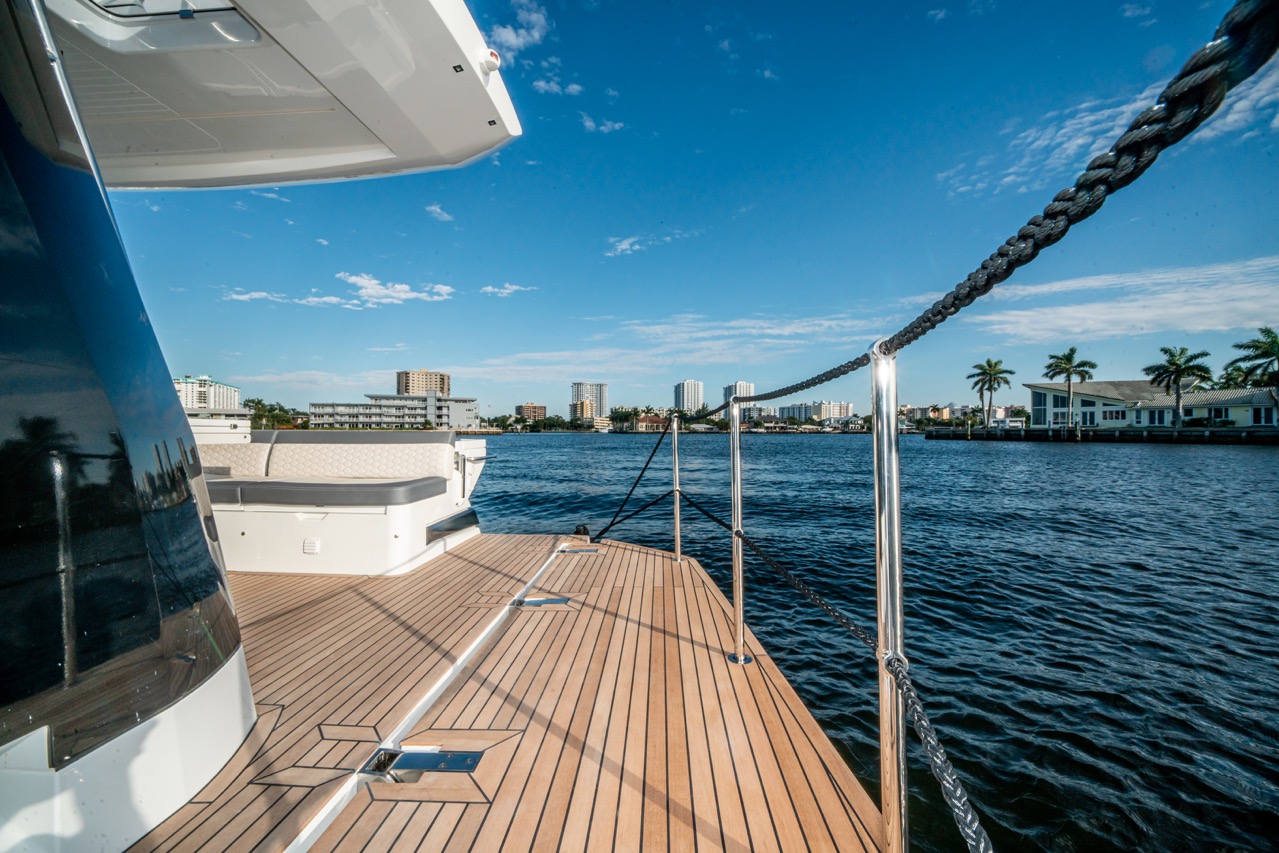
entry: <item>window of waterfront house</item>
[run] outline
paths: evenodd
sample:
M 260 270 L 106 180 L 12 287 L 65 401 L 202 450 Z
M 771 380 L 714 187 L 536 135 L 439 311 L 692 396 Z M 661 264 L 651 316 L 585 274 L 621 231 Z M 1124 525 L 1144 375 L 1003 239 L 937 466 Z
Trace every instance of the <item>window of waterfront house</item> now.
M 1089 399 L 1080 399 L 1080 407 L 1096 407 L 1096 401 Z
M 1103 420 L 1111 421 L 1126 420 L 1127 418 L 1127 412 L 1124 410 L 1113 409 L 1115 410 L 1103 410 L 1102 415 Z
M 1068 408 L 1069 403 L 1069 399 L 1067 395 L 1063 395 L 1053 394 L 1053 408 Z
M 1142 417 L 1143 413 L 1141 409 L 1134 409 L 1134 424 L 1138 425 L 1142 425 Z
M 1162 409 L 1155 410 L 1151 410 L 1149 414 L 1149 425 L 1154 426 L 1162 426 L 1166 425 L 1166 415 L 1168 410 Z
M 1209 418 L 1216 420 L 1226 420 L 1229 416 L 1228 407 L 1214 407 L 1210 409 Z
M 1034 426 L 1043 426 L 1047 425 L 1047 411 L 1046 400 L 1047 396 L 1044 392 L 1032 391 L 1032 401 L 1031 424 Z
M 1194 408 L 1190 406 L 1185 406 L 1187 407 L 1183 407 L 1183 416 L 1188 418 L 1193 416 Z
M 1269 426 L 1275 424 L 1275 410 L 1271 407 L 1254 407 L 1252 411 L 1252 425 L 1260 426 L 1265 425 Z
M 1080 412 L 1079 423 L 1083 426 L 1096 426 L 1096 415 L 1095 411 Z

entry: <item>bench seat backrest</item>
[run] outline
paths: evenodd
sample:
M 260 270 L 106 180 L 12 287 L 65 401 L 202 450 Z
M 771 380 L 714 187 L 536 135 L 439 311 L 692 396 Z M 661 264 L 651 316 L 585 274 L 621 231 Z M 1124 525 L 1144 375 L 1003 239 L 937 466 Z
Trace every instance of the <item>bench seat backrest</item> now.
M 350 479 L 381 479 L 435 477 L 449 479 L 453 468 L 453 448 L 451 444 L 434 443 L 430 444 L 275 444 L 270 455 L 267 474 L 271 478 L 309 478 L 326 477 Z

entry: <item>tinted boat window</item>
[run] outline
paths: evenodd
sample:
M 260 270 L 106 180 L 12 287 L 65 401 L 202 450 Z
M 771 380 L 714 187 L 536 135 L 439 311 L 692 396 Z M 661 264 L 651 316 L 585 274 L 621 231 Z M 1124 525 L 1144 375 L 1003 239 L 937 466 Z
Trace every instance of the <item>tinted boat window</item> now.
M 0 623 L 0 746 L 42 726 L 50 726 L 50 763 L 59 766 L 161 711 L 200 685 L 238 648 L 239 635 L 222 574 L 205 533 L 213 530 L 195 497 L 204 493 L 199 468 L 180 449 L 193 443 L 103 198 L 90 173 L 52 163 L 26 143 L 5 104 L 0 106 L 0 422 L 0 589 L 5 611 Z

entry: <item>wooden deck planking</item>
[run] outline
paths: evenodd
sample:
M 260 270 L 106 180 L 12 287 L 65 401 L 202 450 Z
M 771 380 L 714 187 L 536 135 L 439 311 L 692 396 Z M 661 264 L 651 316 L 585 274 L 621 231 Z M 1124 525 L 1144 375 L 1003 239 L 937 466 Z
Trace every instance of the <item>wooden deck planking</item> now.
M 261 721 L 237 758 L 203 793 L 134 847 L 139 850 L 281 850 L 376 747 L 562 541 L 596 553 L 559 553 L 528 599 L 569 596 L 569 603 L 515 608 L 497 633 L 415 725 L 405 743 L 439 744 L 441 749 L 489 749 L 473 774 L 425 774 L 421 783 L 363 785 L 312 850 L 877 850 L 883 846 L 880 814 L 798 697 L 748 631 L 747 644 L 757 662 L 741 668 L 725 660 L 732 647 L 731 607 L 694 560 L 676 564 L 669 554 L 609 541 L 593 547 L 568 538 L 484 535 L 409 576 L 377 578 L 232 574 L 232 586 Z
M 261 722 L 226 769 L 195 799 L 135 845 L 136 850 L 181 850 L 282 849 L 329 798 L 333 785 L 270 784 L 265 778 L 296 767 L 358 768 L 376 748 L 379 737 L 375 726 L 357 726 L 371 708 L 378 710 L 377 723 L 402 716 L 434 677 L 453 664 L 453 658 L 506 603 L 468 608 L 478 589 L 499 590 L 509 599 L 541 565 L 561 539 L 546 536 L 479 537 L 416 573 L 392 578 L 344 577 L 231 573 L 231 584 Z M 419 679 L 401 686 L 398 679 Z M 368 736 L 346 740 L 363 731 Z M 335 737 L 323 736 L 330 727 Z
M 455 821 L 448 850 L 879 849 L 882 836 L 878 813 L 825 737 L 751 635 L 747 642 L 758 663 L 740 668 L 724 660 L 732 641 L 731 614 L 723 597 L 695 563 L 675 564 L 667 554 L 608 542 L 597 555 L 562 555 L 529 598 L 585 593 L 571 609 L 523 608 L 493 645 L 419 723 L 414 731 L 431 734 L 515 730 L 524 732 L 487 806 L 475 804 L 438 817 L 430 831 L 442 832 L 442 821 Z M 352 850 L 357 848 L 330 832 L 316 850 Z M 397 789 L 396 798 L 412 796 L 413 783 Z

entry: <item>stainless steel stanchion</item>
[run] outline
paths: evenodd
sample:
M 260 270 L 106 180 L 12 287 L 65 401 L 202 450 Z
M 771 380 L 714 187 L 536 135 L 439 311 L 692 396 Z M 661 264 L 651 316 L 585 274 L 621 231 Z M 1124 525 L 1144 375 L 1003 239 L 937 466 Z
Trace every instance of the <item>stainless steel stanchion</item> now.
M 670 469 L 674 472 L 675 484 L 675 563 L 683 563 L 684 559 L 679 533 L 679 414 L 670 414 Z
M 904 701 L 885 663 L 895 658 L 906 664 L 903 646 L 903 623 L 898 422 L 895 355 L 882 353 L 882 339 L 871 348 L 872 363 L 873 469 L 875 488 L 879 685 L 881 808 L 885 827 L 886 853 L 905 853 L 908 849 L 907 778 Z
M 744 586 L 742 530 L 742 479 L 741 456 L 741 405 L 734 396 L 730 402 L 731 497 L 732 503 L 731 524 L 733 533 L 732 548 L 734 628 L 735 632 L 735 650 L 729 657 L 731 662 L 741 664 L 751 663 L 753 659 L 745 652 L 744 635 Z

